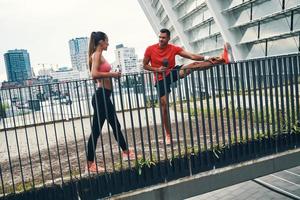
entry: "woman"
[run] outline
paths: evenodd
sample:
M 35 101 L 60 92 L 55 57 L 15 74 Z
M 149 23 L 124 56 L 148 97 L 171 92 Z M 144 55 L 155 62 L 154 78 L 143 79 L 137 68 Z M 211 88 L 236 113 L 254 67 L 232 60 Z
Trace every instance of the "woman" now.
M 128 159 L 135 159 L 135 153 L 129 150 L 122 133 L 120 124 L 117 118 L 114 106 L 111 101 L 110 97 L 112 90 L 111 78 L 119 78 L 122 74 L 119 72 L 111 72 L 111 66 L 102 55 L 102 52 L 107 50 L 108 44 L 108 38 L 106 34 L 102 32 L 92 32 L 90 37 L 89 50 L 89 66 L 92 78 L 96 80 L 97 84 L 97 89 L 95 93 L 92 98 L 92 104 L 94 111 L 92 126 L 92 132 L 89 138 L 88 142 L 87 165 L 86 170 L 89 170 L 91 172 L 100 172 L 104 171 L 104 167 L 97 167 L 95 160 L 95 151 L 98 138 L 101 132 L 102 127 L 106 118 L 113 129 L 114 137 L 118 142 L 122 150 L 122 156 L 124 160 Z

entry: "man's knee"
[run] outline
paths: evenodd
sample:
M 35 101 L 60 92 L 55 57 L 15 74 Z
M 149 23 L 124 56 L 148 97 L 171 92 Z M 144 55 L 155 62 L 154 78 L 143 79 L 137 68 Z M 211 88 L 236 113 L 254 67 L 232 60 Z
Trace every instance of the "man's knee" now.
M 183 78 L 191 73 L 191 70 L 187 68 L 185 69 L 181 69 L 179 73 L 180 78 Z

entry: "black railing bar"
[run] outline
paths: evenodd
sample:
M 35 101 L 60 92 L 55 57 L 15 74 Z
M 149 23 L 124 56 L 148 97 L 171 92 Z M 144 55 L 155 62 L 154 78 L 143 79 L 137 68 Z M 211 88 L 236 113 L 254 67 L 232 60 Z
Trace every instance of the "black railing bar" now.
M 204 110 L 203 98 L 200 98 L 200 108 L 202 124 L 203 138 L 204 146 L 204 150 L 206 153 L 206 157 L 208 158 L 209 156 L 207 150 L 208 150 L 207 143 L 206 131 L 206 127 L 205 123 L 206 125 Z M 202 96 L 202 90 L 201 90 L 202 86 L 202 84 L 203 72 L 197 71 L 198 77 L 198 84 L 201 91 L 201 94 Z
M 138 115 L 138 126 L 140 130 L 141 150 L 142 148 L 142 158 L 145 162 L 146 161 L 145 150 L 144 141 L 144 137 L 142 128 L 141 113 L 140 103 L 139 96 L 139 91 L 137 91 L 142 89 L 139 86 L 139 90 L 137 87 L 137 84 L 135 84 L 134 87 L 134 91 L 136 99 L 136 103 Z M 138 74 L 134 74 L 133 77 L 133 79 L 135 83 L 139 81 L 136 81 L 140 79 L 140 77 Z M 134 147 L 135 155 L 136 162 L 138 160 L 137 153 L 138 153 L 137 148 L 137 146 Z M 144 181 L 148 180 L 147 179 L 146 173 L 143 173 Z
M 194 145 L 193 128 L 192 122 L 191 117 L 192 119 L 191 113 L 190 98 L 189 91 L 190 93 L 188 81 L 189 77 L 187 77 L 187 72 L 185 68 L 184 71 L 184 87 L 186 98 L 187 105 L 188 117 L 189 132 L 190 136 L 191 152 L 188 153 L 193 154 L 195 153 Z M 194 164 L 194 162 L 191 163 Z
M 7 133 L 5 119 L 3 119 L 3 123 L 5 138 L 6 145 L 8 157 L 9 165 L 9 167 L 12 183 L 14 193 L 16 190 L 15 184 L 14 181 L 14 175 L 13 170 L 11 157 L 10 150 L 9 146 Z M 2 102 L 2 98 L 0 98 L 0 104 L 3 105 Z
M 243 132 L 242 117 L 242 113 L 241 108 L 242 108 L 241 104 L 240 95 L 240 81 L 245 81 L 242 79 L 240 79 L 240 72 L 241 64 L 239 63 L 240 64 L 235 63 L 234 66 L 236 87 L 235 88 L 237 89 L 235 89 L 237 101 L 238 118 L 239 134 L 239 140 L 236 140 L 237 144 L 241 143 L 242 140 L 243 142 Z M 244 156 L 245 151 L 245 148 L 244 147 L 241 154 L 240 152 L 240 148 L 238 148 L 238 159 L 242 156 Z
M 178 89 L 177 87 L 179 96 L 180 109 L 181 113 L 182 129 L 183 136 L 184 150 L 186 156 L 188 152 L 187 145 L 187 141 L 186 137 L 185 122 L 184 114 L 183 103 L 182 92 L 181 88 L 182 88 L 181 80 L 179 80 L 177 81 L 178 85 Z M 179 75 L 178 73 L 180 72 L 177 72 L 178 76 Z
M 225 102 L 225 106 L 227 127 L 228 145 L 230 149 L 231 157 L 232 160 L 234 156 L 233 153 L 234 155 L 234 153 L 231 147 L 232 145 L 231 133 L 230 122 L 229 104 L 228 100 L 228 96 L 227 91 L 228 93 L 227 85 L 227 81 L 225 77 L 224 80 L 224 90 Z M 227 71 L 228 70 L 226 70 L 228 66 L 229 65 L 222 65 L 222 71 L 225 76 Z
M 175 122 L 179 121 L 178 120 L 177 111 L 177 104 L 176 97 L 175 92 L 176 94 L 176 89 L 174 85 L 175 84 L 171 84 L 172 88 L 172 96 L 173 104 L 174 114 Z M 177 149 L 178 147 L 177 153 L 178 151 L 178 155 L 181 159 L 182 154 L 181 156 L 181 147 L 180 143 L 181 144 L 179 132 L 179 128 L 178 123 L 175 123 L 176 136 L 177 144 Z M 182 168 L 181 166 L 181 162 L 178 162 L 178 165 L 180 172 Z M 178 69 L 176 72 L 176 76 L 179 77 L 179 72 Z M 175 155 L 176 154 L 172 152 L 172 157 L 174 158 Z M 176 87 L 178 88 L 178 83 L 176 83 Z M 173 78 L 174 77 L 171 77 L 171 81 Z M 178 79 L 177 82 L 179 81 Z
M 51 106 L 51 111 L 50 113 L 52 114 L 53 122 L 54 133 L 55 135 L 56 147 L 58 155 L 59 165 L 59 167 L 61 179 L 62 184 L 64 184 L 64 180 L 62 167 L 60 153 L 59 144 L 57 134 L 56 120 L 55 119 L 54 111 L 52 98 L 51 98 L 50 99 L 50 103 L 49 110 Z M 51 95 L 50 93 L 50 98 L 51 96 Z
M 159 145 L 158 132 L 158 128 L 156 122 L 156 116 L 154 106 L 154 104 L 151 104 L 153 116 L 154 128 L 154 132 L 156 144 L 157 161 L 160 162 L 160 154 Z M 150 73 L 148 74 L 149 78 L 150 92 L 151 96 L 150 94 L 152 100 L 154 99 L 153 92 L 153 86 L 150 76 L 151 78 L 151 74 Z M 158 104 L 160 105 L 159 92 L 159 90 L 157 90 L 157 98 L 156 96 Z M 157 76 L 158 76 L 157 72 L 156 75 Z
M 210 150 L 213 150 L 214 146 L 214 144 L 212 132 L 211 116 L 210 105 L 210 99 L 209 94 L 208 81 L 207 72 L 205 69 L 203 72 L 204 78 L 204 82 L 206 98 L 206 106 L 207 112 L 208 124 L 209 138 L 210 146 Z M 208 163 L 209 167 L 212 163 L 215 163 L 215 159 L 213 156 L 211 161 L 211 157 L 208 161 L 209 161 Z
M 148 109 L 146 96 L 149 96 L 149 94 L 145 94 L 148 92 L 145 87 L 145 82 L 146 84 L 145 79 L 145 74 L 141 74 L 142 84 L 143 82 L 142 87 L 143 85 L 142 90 L 145 91 L 141 94 L 143 94 L 144 108 L 145 115 L 146 121 L 146 128 L 148 143 L 150 157 L 150 161 L 152 161 L 152 148 L 150 132 L 149 120 L 148 113 Z M 151 102 L 153 100 L 150 100 L 150 104 Z
M 171 85 L 170 84 L 171 89 L 171 93 L 169 94 L 167 94 L 167 103 L 168 121 L 169 121 L 168 123 L 170 127 L 170 131 L 171 135 L 170 134 L 171 141 L 170 146 L 171 144 L 171 158 L 172 160 L 175 156 L 174 149 L 175 144 L 173 142 L 173 138 L 175 138 L 174 133 L 173 135 L 172 124 L 170 114 L 170 99 L 173 100 L 173 104 L 175 103 L 173 99 L 174 99 L 175 93 L 175 89 L 174 84 L 178 84 L 177 83 L 172 81 L 174 81 L 173 73 L 175 73 L 171 71 L 170 73 L 170 77 Z M 176 75 L 180 80 L 180 77 L 179 70 L 175 70 L 176 74 Z M 178 132 L 176 132 L 176 138 L 178 138 Z M 174 97 L 172 98 L 171 98 L 168 96 L 171 95 Z M 175 113 L 174 114 L 175 116 Z
M 121 81 L 120 82 L 121 78 L 118 82 L 118 85 L 120 97 L 120 102 L 122 114 L 124 129 L 125 139 L 127 144 L 129 144 L 129 142 L 127 130 L 125 118 L 124 108 L 123 104 L 124 105 L 122 90 Z M 123 164 L 123 163 L 121 158 L 120 157 L 121 169 Z M 132 163 L 128 162 L 129 169 L 131 169 L 131 164 Z
M 141 142 L 142 154 L 144 161 L 146 158 L 145 154 L 144 137 L 142 128 L 141 113 L 140 103 L 138 92 L 139 92 L 137 86 L 137 84 L 134 85 L 135 91 L 135 95 L 137 104 L 138 120 L 139 127 L 140 131 L 140 138 Z M 137 82 L 136 79 L 137 81 L 136 77 L 137 75 L 134 75 L 134 81 Z M 135 149 L 135 153 L 137 156 L 137 148 L 133 148 Z
M 216 72 L 215 67 L 210 69 L 209 68 L 210 73 L 211 87 L 212 93 L 213 107 L 213 111 L 215 127 L 216 139 L 216 146 L 219 150 L 220 145 L 219 136 L 219 131 L 218 120 L 217 116 L 218 116 L 216 97 L 216 91 L 215 93 L 216 87 L 215 76 Z M 219 77 L 216 78 L 219 79 Z M 220 98 L 222 97 L 217 97 Z
M 163 102 L 167 104 L 168 105 L 164 105 L 167 107 L 167 116 L 165 116 L 167 119 L 167 122 L 163 121 L 166 120 L 166 119 L 164 119 L 164 114 L 163 114 L 165 111 L 161 109 L 163 108 L 161 99 L 160 94 L 158 95 L 159 99 L 159 106 L 161 121 L 162 138 L 164 151 L 165 160 L 169 159 L 168 158 L 167 152 L 166 137 L 166 133 L 168 128 L 170 132 L 171 131 L 170 118 L 168 106 L 169 106 L 168 97 L 168 93 L 166 87 L 166 73 L 164 72 L 162 73 L 163 79 L 163 83 L 164 91 L 166 98 L 166 102 Z M 157 75 L 157 88 L 158 94 L 160 90 L 159 86 L 160 88 L 158 77 Z M 166 123 L 168 127 L 165 127 L 165 123 Z M 172 137 L 171 135 L 171 139 L 172 141 Z M 165 171 L 167 170 L 165 167 Z
M 221 80 L 222 80 L 220 72 L 220 66 L 222 65 L 220 65 L 216 67 L 217 78 L 218 92 L 219 100 L 220 116 L 221 124 L 222 140 L 222 146 L 225 146 L 226 144 L 225 134 L 224 119 L 223 113 L 222 92 L 222 84 Z M 226 79 L 225 74 L 223 74 L 223 79 Z
M 195 75 L 193 74 L 197 72 L 191 71 L 191 82 L 192 92 L 194 96 L 193 101 L 194 114 L 195 118 L 196 134 L 197 142 L 198 154 L 201 155 L 200 153 L 201 151 L 201 145 L 200 132 L 198 116 L 198 111 L 197 102 L 196 98 L 197 100 L 197 94 L 195 90 L 196 87 L 195 82 Z M 201 97 L 201 91 L 200 93 L 200 99 Z M 200 167 L 201 163 L 201 161 L 199 164 Z M 199 160 L 200 162 L 200 159 Z
M 18 157 L 19 161 L 20 169 L 22 181 L 22 185 L 24 192 L 26 189 L 24 179 L 23 169 L 21 168 L 23 168 L 22 163 L 21 156 L 20 152 L 19 143 L 17 132 L 18 131 L 14 130 L 16 142 L 17 148 Z M 14 126 L 16 125 L 15 118 L 15 113 L 14 115 L 13 106 L 12 108 L 13 122 Z M 9 90 L 9 95 L 10 99 L 12 99 L 11 94 L 11 90 Z
M 278 67 L 279 68 L 278 71 L 279 76 L 280 94 L 280 103 L 281 113 L 280 113 L 282 118 L 281 125 L 281 129 L 280 134 L 282 134 L 286 125 L 285 112 L 284 96 L 283 83 L 282 77 L 283 73 L 282 68 L 284 63 L 283 62 L 282 58 L 280 58 L 278 63 L 279 64 Z M 287 145 L 287 141 L 285 138 L 285 145 Z
M 0 164 L 0 172 L 1 184 L 2 194 L 5 199 L 6 194 L 5 191 L 5 187 L 3 179 L 2 168 Z
M 81 110 L 82 106 L 84 108 L 83 104 L 79 103 L 81 102 L 80 100 L 80 96 L 78 87 L 83 85 L 81 84 L 84 82 L 81 82 L 79 86 L 77 81 L 76 83 L 75 81 L 76 87 L 76 88 L 78 96 L 78 106 L 79 110 L 80 122 L 83 139 L 83 142 L 85 155 L 87 155 L 87 150 L 85 138 L 85 134 L 83 121 L 82 108 Z M 80 173 L 81 175 L 81 169 L 79 169 Z M 83 93 L 82 89 L 81 92 Z M 68 98 L 71 99 L 71 97 Z
M 285 97 L 286 103 L 285 101 L 286 109 L 286 115 L 287 119 L 286 122 L 288 133 L 289 136 L 287 141 L 287 145 L 291 145 L 292 143 L 291 128 L 290 111 L 290 104 L 289 93 L 289 89 L 288 84 L 289 86 L 288 73 L 288 58 L 284 58 L 283 60 L 284 62 L 283 66 L 284 70 L 284 74 L 285 90 Z
M 68 165 L 69 171 L 69 175 L 72 182 L 73 180 L 73 179 L 71 171 L 71 164 L 69 154 L 68 143 L 66 134 L 66 130 L 65 123 L 63 115 L 64 113 L 62 107 L 61 103 L 60 105 L 59 103 L 60 107 L 59 105 L 61 115 L 63 130 L 64 140 L 67 156 Z M 59 92 L 60 90 L 60 85 L 58 82 L 56 85 L 58 89 Z M 50 98 L 52 98 L 51 96 L 51 92 L 50 94 Z
M 28 137 L 28 132 L 26 124 L 26 119 L 24 113 L 24 109 L 22 105 L 22 114 L 24 125 L 25 132 L 26 142 L 28 154 L 30 167 L 30 170 L 32 178 L 33 188 L 35 188 L 35 183 L 33 171 L 32 164 L 31 154 L 29 142 Z M 19 88 L 20 97 L 21 103 L 22 101 L 22 96 L 23 96 L 21 91 Z M 30 87 L 29 88 L 30 90 Z
M 234 144 L 236 145 L 238 144 L 237 139 L 236 121 L 235 110 L 234 92 L 234 85 L 233 81 L 234 73 L 236 72 L 232 71 L 235 69 L 231 66 L 234 65 L 236 64 L 234 62 L 232 65 L 230 64 L 226 65 L 228 66 L 229 79 L 230 97 L 231 103 L 230 108 L 231 106 L 232 120 L 232 126 L 234 138 Z M 238 158 L 237 156 L 240 155 L 240 152 L 238 147 L 236 152 L 233 151 L 234 155 L 235 154 L 233 158 L 234 158 L 234 160 Z M 230 135 L 232 134 L 230 131 Z
M 263 150 L 265 153 L 266 149 L 266 140 L 264 139 L 266 134 L 265 133 L 265 127 L 264 110 L 263 103 L 262 82 L 262 69 L 261 71 L 262 65 L 262 61 L 260 60 L 261 61 L 257 61 L 257 76 L 259 95 L 260 114 L 261 122 L 261 127 L 262 135 L 264 140 L 263 144 L 259 144 L 262 145 L 263 145 Z M 267 95 L 268 94 L 264 94 L 265 98 Z M 260 150 L 261 150 L 261 146 L 260 145 Z M 261 135 L 260 132 L 259 135 Z
M 131 124 L 132 132 L 133 145 L 134 147 L 136 161 L 137 159 L 136 142 L 135 132 L 134 125 L 133 114 L 131 109 L 132 105 L 131 102 L 132 104 L 131 96 L 129 91 L 129 87 L 127 87 L 127 94 L 129 106 L 129 111 Z M 128 75 L 127 77 L 126 75 L 126 84 L 129 85 Z M 128 162 L 130 162 L 129 153 L 127 156 L 128 158 Z M 129 146 L 129 142 L 128 140 L 128 144 Z M 136 177 L 137 179 L 138 181 L 138 177 Z
M 298 86 L 300 83 L 299 75 L 300 71 L 300 56 L 298 53 L 297 58 L 297 63 L 298 64 L 294 65 L 294 70 L 295 84 L 295 88 L 296 104 L 296 108 L 297 118 L 298 118 L 297 120 L 299 123 L 300 119 L 300 105 L 299 98 L 300 100 L 299 94 L 299 90 Z
M 245 64 L 246 69 L 247 83 L 248 99 L 249 110 L 250 126 L 251 134 L 251 138 L 253 141 L 255 137 L 254 134 L 253 119 L 252 102 L 252 94 L 250 77 L 250 73 L 249 68 L 250 70 L 249 62 L 246 62 L 246 66 Z M 256 154 L 256 144 L 252 142 L 252 150 L 253 152 L 255 156 Z M 252 73 L 252 69 L 251 67 L 251 71 Z M 251 153 L 252 153 L 252 152 L 248 152 Z
M 48 137 L 47 127 L 46 127 L 45 123 L 44 124 L 44 131 L 46 140 L 47 150 L 49 162 L 50 170 L 51 177 L 52 183 L 53 185 L 54 183 L 53 169 L 52 164 L 50 150 L 49 144 Z M 40 108 L 42 108 L 43 122 L 44 122 L 45 122 L 45 116 L 43 107 Z M 38 89 L 40 93 L 41 89 L 41 88 L 39 87 Z
M 247 148 L 248 154 L 250 154 L 251 148 L 249 143 L 249 139 L 248 122 L 247 106 L 246 97 L 245 87 L 246 89 L 245 82 L 247 85 L 245 75 L 248 76 L 248 74 L 245 74 L 245 69 L 244 71 L 245 66 L 244 63 L 241 63 L 240 67 L 241 81 L 242 96 L 243 108 L 244 121 L 245 133 L 245 138 L 247 143 L 247 147 L 246 147 L 244 147 L 245 153 Z M 242 141 L 244 140 L 244 137 L 241 137 Z M 248 95 L 250 95 L 250 93 L 248 90 Z M 245 155 L 246 153 L 244 155 Z
M 274 74 L 274 78 L 275 94 L 275 104 L 277 121 L 276 122 L 277 128 L 276 140 L 278 137 L 278 136 L 280 133 L 281 127 L 280 118 L 279 105 L 278 82 L 278 61 L 276 58 L 273 63 Z M 278 148 L 280 148 L 281 144 L 278 140 L 277 140 L 276 141 L 276 152 L 278 152 Z
M 268 143 L 270 147 L 270 126 L 269 105 L 269 101 L 268 89 L 267 79 L 266 68 L 269 67 L 267 61 L 266 59 L 266 61 L 262 61 L 262 71 L 264 90 L 263 89 L 264 93 L 265 106 L 266 120 L 266 130 L 265 129 L 265 125 L 262 127 L 264 132 L 266 131 L 267 136 L 269 142 Z M 265 151 L 267 147 L 267 142 L 265 140 Z
M 111 84 L 113 87 L 113 89 L 111 93 L 112 97 L 111 100 L 112 98 L 112 103 L 114 106 L 115 107 L 116 107 L 116 103 L 115 99 L 116 99 L 114 94 L 116 93 L 113 92 L 116 85 L 117 84 L 113 84 L 115 83 L 115 79 L 113 80 L 114 79 L 110 79 Z M 122 160 L 121 162 L 122 158 L 122 155 L 120 145 L 117 145 L 118 149 L 118 154 L 120 162 L 121 164 Z M 114 118 L 115 128 L 117 131 L 117 118 L 115 114 Z M 119 139 L 119 134 L 116 134 L 117 138 L 117 141 L 121 141 Z M 121 172 L 123 168 L 122 167 L 122 163 L 121 166 Z M 120 79 L 116 79 L 119 81 L 120 81 Z M 121 178 L 123 174 L 122 172 L 121 176 Z M 108 120 L 107 121 L 108 123 Z
M 300 57 L 298 54 L 297 57 L 297 63 L 298 64 L 294 65 L 294 71 L 295 77 L 294 75 L 295 81 L 295 89 L 296 105 L 297 121 L 296 123 L 300 124 L 300 104 L 299 99 L 300 99 L 299 95 L 299 91 L 300 77 L 299 79 L 300 71 Z M 298 138 L 298 145 L 300 141 Z
M 45 179 L 43 170 L 43 166 L 41 154 L 39 141 L 37 128 L 35 119 L 35 115 L 34 113 L 36 112 L 32 112 L 34 124 L 35 133 L 37 144 L 39 159 L 40 166 L 42 178 L 43 187 L 45 187 Z M 29 88 L 29 94 L 31 100 L 32 98 L 32 93 L 30 89 Z
M 270 86 L 269 90 L 270 88 L 269 94 L 270 92 L 270 98 L 271 114 L 272 131 L 272 135 L 275 135 L 276 128 L 275 126 L 275 122 L 274 103 L 273 90 L 275 87 L 275 80 L 274 75 L 273 62 L 275 61 L 270 59 L 268 63 L 269 68 L 269 72 L 270 76 L 269 75 L 270 82 Z M 276 143 L 272 144 L 275 145 L 275 152 L 277 152 L 277 145 Z M 272 149 L 274 149 L 273 147 Z
M 290 57 L 289 60 L 289 68 L 288 66 L 289 72 L 290 89 L 291 108 L 291 120 L 292 124 L 295 124 L 296 118 L 295 113 L 295 109 L 294 92 L 294 78 L 293 76 L 295 67 L 294 66 L 296 65 L 295 60 L 296 62 L 296 57 Z

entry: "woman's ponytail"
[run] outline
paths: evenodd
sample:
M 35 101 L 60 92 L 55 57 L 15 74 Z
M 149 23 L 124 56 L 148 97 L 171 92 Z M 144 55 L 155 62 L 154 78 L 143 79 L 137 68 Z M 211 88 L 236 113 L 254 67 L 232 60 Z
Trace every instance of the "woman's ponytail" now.
M 104 32 L 98 31 L 100 32 L 92 32 L 90 38 L 88 52 L 89 68 L 91 72 L 92 62 L 92 55 L 95 51 L 97 46 L 102 39 L 104 41 L 107 37 L 107 36 Z

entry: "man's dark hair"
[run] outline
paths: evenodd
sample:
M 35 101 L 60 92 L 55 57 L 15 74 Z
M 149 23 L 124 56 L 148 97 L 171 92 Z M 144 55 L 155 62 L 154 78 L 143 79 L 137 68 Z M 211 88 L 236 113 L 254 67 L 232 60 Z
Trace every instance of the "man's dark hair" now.
M 166 33 L 169 38 L 170 36 L 170 31 L 168 29 L 164 28 L 159 31 L 162 33 Z

